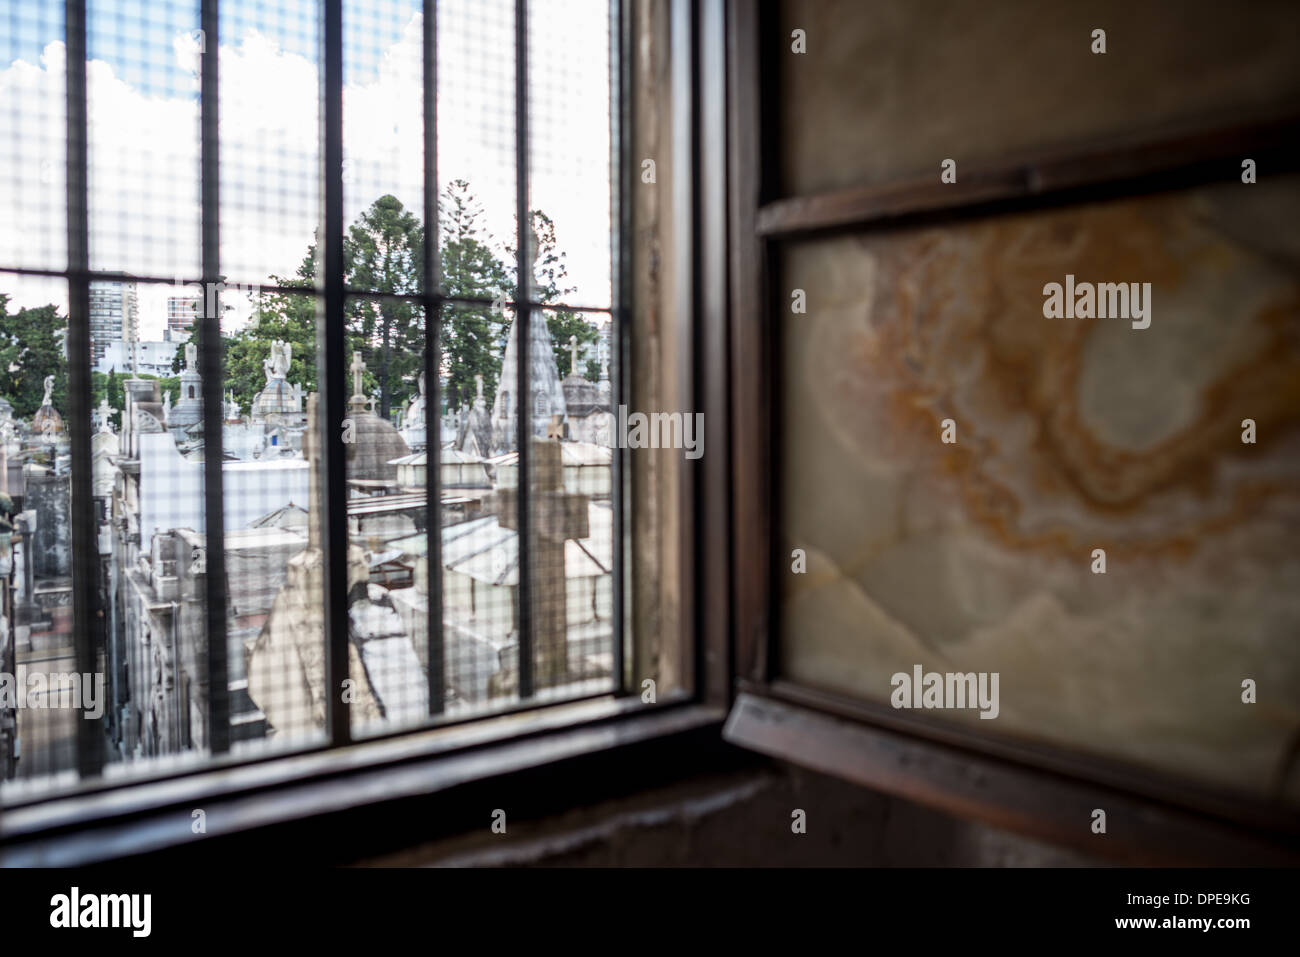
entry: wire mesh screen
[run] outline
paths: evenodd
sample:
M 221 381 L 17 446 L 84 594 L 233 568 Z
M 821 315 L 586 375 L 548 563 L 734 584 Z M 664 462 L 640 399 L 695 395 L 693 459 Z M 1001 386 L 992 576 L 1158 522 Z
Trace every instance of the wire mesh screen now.
M 0 236 L 0 263 L 10 266 L 60 270 L 67 265 L 67 235 L 64 223 L 66 188 L 65 138 L 66 130 L 63 5 L 54 3 L 33 4 L 27 0 L 0 0 L 0 160 L 5 170 L 0 179 Z
M 316 746 L 614 689 L 614 544 L 610 372 L 615 353 L 611 285 L 610 6 L 606 3 L 443 2 L 350 0 L 338 3 L 93 0 L 84 5 L 0 3 L 0 198 L 14 214 L 0 223 L 0 792 L 7 801 L 90 777 L 153 773 L 213 759 Z

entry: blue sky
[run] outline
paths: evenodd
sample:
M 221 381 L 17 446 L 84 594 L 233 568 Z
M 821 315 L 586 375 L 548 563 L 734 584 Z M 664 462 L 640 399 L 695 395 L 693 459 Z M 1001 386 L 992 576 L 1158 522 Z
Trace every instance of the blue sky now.
M 116 74 L 146 95 L 171 96 L 189 95 L 189 75 L 176 65 L 170 51 L 173 35 L 199 29 L 199 3 L 171 0 L 89 0 L 88 40 L 90 56 L 110 63 Z M 420 12 L 422 5 L 418 0 L 350 0 L 344 4 L 346 82 L 359 82 L 374 74 L 384 50 L 395 43 L 412 14 Z M 221 31 L 225 36 L 237 35 L 251 25 L 275 39 L 282 49 L 317 62 L 319 44 L 317 3 L 296 0 L 275 4 L 260 0 L 229 0 L 221 6 Z M 46 43 L 63 39 L 63 4 L 46 0 L 35 4 L 30 0 L 0 0 L 0 53 L 6 63 L 19 59 L 37 62 Z

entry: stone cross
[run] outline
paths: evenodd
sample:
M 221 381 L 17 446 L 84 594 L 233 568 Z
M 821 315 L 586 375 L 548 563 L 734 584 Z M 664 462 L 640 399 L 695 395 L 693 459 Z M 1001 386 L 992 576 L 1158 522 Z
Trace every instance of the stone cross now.
M 362 393 L 362 375 L 366 367 L 359 350 L 354 352 L 354 356 L 350 368 L 354 381 L 354 393 L 350 400 L 349 405 L 363 410 L 367 401 Z
M 518 489 L 499 489 L 488 508 L 495 512 L 502 527 L 517 530 L 521 520 L 531 520 L 533 553 L 532 563 L 535 646 L 535 686 L 539 689 L 563 684 L 570 675 L 567 640 L 567 580 L 565 570 L 565 543 L 569 540 L 588 538 L 589 532 L 589 495 L 565 492 L 560 442 L 530 435 L 532 482 L 527 501 L 530 515 L 520 517 Z
M 574 376 L 578 376 L 578 349 L 576 335 L 570 335 L 569 340 L 571 363 L 571 369 L 570 374 Z

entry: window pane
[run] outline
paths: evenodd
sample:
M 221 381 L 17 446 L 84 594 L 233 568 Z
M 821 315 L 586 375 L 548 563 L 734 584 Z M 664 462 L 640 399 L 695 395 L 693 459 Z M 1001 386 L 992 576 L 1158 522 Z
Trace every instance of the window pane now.
M 309 255 L 321 211 L 319 21 L 318 4 L 262 1 L 256 4 L 223 4 L 220 11 L 221 215 L 221 272 L 239 282 L 265 284 L 281 279 L 307 279 L 314 271 Z M 235 318 L 246 319 L 244 304 L 236 302 Z
M 0 708 L 0 792 L 7 797 L 75 783 L 78 721 L 103 703 L 103 667 L 86 677 L 79 673 L 73 640 L 70 529 L 71 518 L 67 364 L 61 347 L 67 324 L 67 285 L 65 280 L 4 278 L 0 277 L 0 431 L 0 676 L 13 682 Z
M 66 97 L 63 4 L 32 4 L 23 0 L 0 0 L 0 210 L 0 264 L 35 268 L 62 269 L 66 266 L 66 224 L 64 214 L 66 198 Z
M 346 461 L 348 515 L 349 659 L 355 691 L 351 703 L 351 727 L 360 734 L 419 724 L 428 719 L 428 611 L 427 575 L 420 584 L 421 559 L 428 556 L 428 520 L 425 475 L 418 458 L 426 448 L 422 391 L 424 312 L 409 300 L 357 298 L 349 299 L 348 377 L 350 397 L 342 431 Z
M 611 303 L 611 178 L 610 139 L 611 135 L 610 0 L 569 0 L 563 3 L 539 2 L 529 4 L 529 65 L 530 203 L 542 248 L 537 265 L 537 300 L 603 307 Z M 557 56 L 556 50 L 581 50 L 581 55 Z
M 320 265 L 320 11 L 317 4 L 223 4 L 219 37 L 200 33 L 198 0 L 90 2 L 88 13 L 89 208 L 92 411 L 86 422 L 67 421 L 67 280 L 7 275 L 0 288 L 0 490 L 0 574 L 14 582 L 0 609 L 0 672 L 59 671 L 39 693 L 63 705 L 0 712 L 1 793 L 74 785 L 80 715 L 102 712 L 106 777 L 164 773 L 211 760 L 213 698 L 227 696 L 234 758 L 326 742 L 326 561 L 347 562 L 352 729 L 362 736 L 519 706 L 521 645 L 532 647 L 533 701 L 609 691 L 612 660 L 612 522 L 608 433 L 610 316 L 557 310 L 564 301 L 609 302 L 609 14 L 603 5 L 557 7 L 533 53 L 535 206 L 527 226 L 537 309 L 527 353 L 514 341 L 517 258 L 514 2 L 458 0 L 438 5 L 439 148 L 437 237 L 425 237 L 422 2 L 346 2 L 344 10 L 344 271 L 348 409 L 344 429 L 348 544 L 337 557 L 324 554 Z M 0 0 L 0 113 L 12 175 L 0 174 L 23 234 L 0 227 L 0 267 L 66 267 L 64 71 L 60 6 L 40 15 Z M 94 673 L 73 679 L 69 433 L 87 430 L 99 552 Z M 205 434 L 198 334 L 204 322 L 218 325 L 223 356 L 221 426 L 226 635 L 209 635 L 205 463 L 217 443 Z M 220 283 L 200 284 L 199 55 L 220 44 Z M 424 252 L 435 239 L 444 301 L 438 302 L 437 383 L 425 382 Z M 529 438 L 562 453 L 526 491 L 517 487 L 520 409 Z M 532 522 L 533 633 L 520 636 L 520 501 Z M 545 52 L 573 28 L 593 63 L 567 67 Z M 227 687 L 208 688 L 210 639 L 226 657 Z M 520 362 L 532 369 L 530 397 L 517 396 Z M 431 707 L 431 656 L 443 678 Z M 442 501 L 429 513 L 429 481 L 437 481 Z
M 440 533 L 442 554 L 443 628 L 448 715 L 507 706 L 518 701 L 518 570 L 517 507 L 513 500 L 493 493 L 509 484 L 510 458 L 515 449 L 513 388 L 506 342 L 509 323 L 500 309 L 449 303 L 442 308 L 442 383 L 446 409 L 442 424 Z M 444 263 L 457 255 L 454 244 L 444 247 Z
M 532 456 L 528 511 L 533 530 L 534 671 L 538 698 L 559 698 L 610 690 L 613 660 L 613 530 L 611 496 L 612 459 L 609 445 L 611 399 L 609 378 L 600 379 L 594 363 L 602 338 L 591 316 L 552 310 L 535 310 L 530 321 L 531 358 L 529 415 Z
M 317 433 L 319 383 L 323 380 L 316 349 L 320 317 L 315 296 L 264 292 L 254 296 L 253 319 L 226 335 L 226 406 L 223 429 L 228 651 L 232 751 L 315 745 L 325 740 L 325 694 L 324 567 L 320 530 L 325 512 L 323 469 Z
M 200 273 L 199 142 L 199 58 L 206 39 L 199 30 L 199 4 L 193 0 L 93 0 L 88 4 L 87 69 L 90 235 L 90 268 L 158 277 L 194 277 Z M 154 297 L 165 295 L 163 287 L 151 287 L 145 292 Z
M 422 244 L 423 188 L 423 22 L 420 0 L 346 0 L 343 5 L 343 142 L 345 222 L 358 227 L 349 246 L 356 259 L 349 263 L 348 284 L 359 290 L 405 294 L 421 291 L 423 280 Z
M 451 251 L 444 255 L 441 279 L 447 296 L 513 296 L 514 262 L 508 257 L 500 257 L 503 275 L 492 275 L 485 265 L 486 248 L 497 254 L 514 243 L 516 214 L 515 31 L 513 0 L 454 0 L 438 4 L 438 167 L 440 228 Z

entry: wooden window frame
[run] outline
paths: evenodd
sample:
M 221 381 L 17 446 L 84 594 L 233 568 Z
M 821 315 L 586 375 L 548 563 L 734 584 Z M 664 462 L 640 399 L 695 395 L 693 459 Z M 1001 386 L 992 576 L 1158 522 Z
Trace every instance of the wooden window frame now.
M 1237 177 L 1244 154 L 1277 171 L 1300 169 L 1300 115 L 1212 118 L 1190 125 L 966 166 L 959 184 L 941 184 L 932 176 L 806 196 L 779 196 L 771 117 L 773 69 L 764 69 L 763 52 L 774 48 L 774 4 L 728 0 L 726 16 L 730 233 L 734 602 L 737 698 L 723 735 L 733 743 L 948 811 L 1072 847 L 1134 863 L 1300 863 L 1300 818 L 1283 806 L 1217 791 L 1180 778 L 1056 747 L 978 734 L 960 726 L 801 684 L 782 675 L 778 664 L 780 491 L 776 469 L 781 423 L 782 372 L 770 268 L 773 244 L 848 229 L 862 232 L 905 224 L 956 222 L 961 218 L 1174 189 Z M 1110 808 L 1111 834 L 1099 841 L 1086 826 L 1094 807 Z

